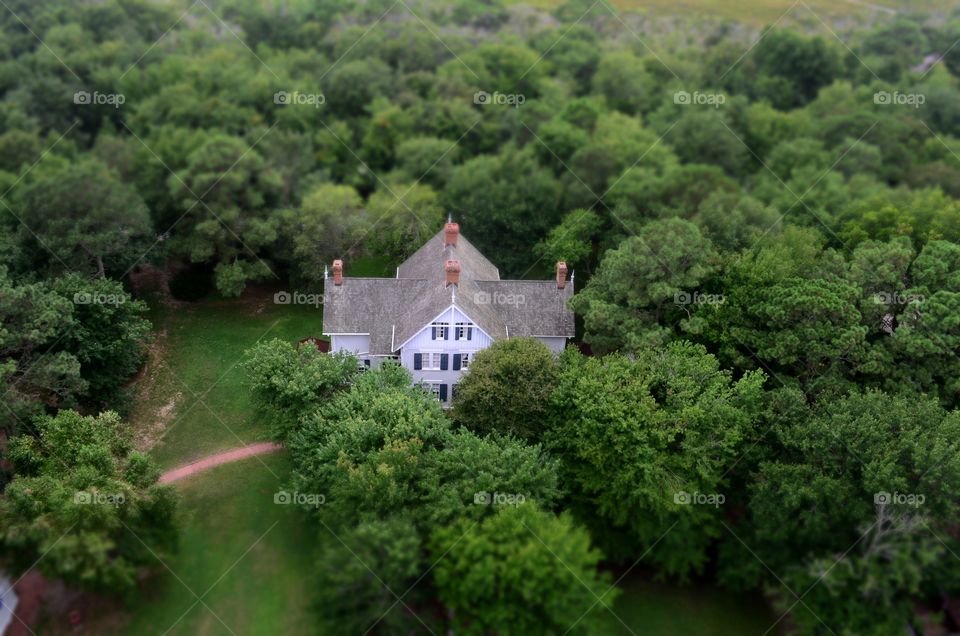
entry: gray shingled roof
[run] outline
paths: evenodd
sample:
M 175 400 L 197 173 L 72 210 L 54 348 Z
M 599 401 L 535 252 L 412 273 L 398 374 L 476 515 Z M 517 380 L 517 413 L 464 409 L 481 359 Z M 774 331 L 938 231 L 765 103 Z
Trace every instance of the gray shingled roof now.
M 325 287 L 323 330 L 325 334 L 361 333 L 370 334 L 370 354 L 390 355 L 437 316 L 453 304 L 471 318 L 479 328 L 496 340 L 510 336 L 574 336 L 574 317 L 567 304 L 574 291 L 572 280 L 561 290 L 557 289 L 555 281 L 500 280 L 497 268 L 460 234 L 457 247 L 444 246 L 444 233 L 442 229 L 399 267 L 397 278 L 352 278 L 345 275 L 342 286 L 334 286 L 331 280 Z M 449 288 L 445 285 L 444 263 L 451 258 L 461 262 L 460 284 Z M 349 262 L 343 269 L 349 273 Z

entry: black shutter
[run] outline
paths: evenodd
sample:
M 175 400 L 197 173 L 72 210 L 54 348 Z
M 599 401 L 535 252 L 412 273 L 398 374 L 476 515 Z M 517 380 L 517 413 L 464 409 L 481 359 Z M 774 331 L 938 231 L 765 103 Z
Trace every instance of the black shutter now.
M 454 327 L 454 340 L 459 340 L 459 326 L 455 324 Z
M 461 354 L 454 354 L 453 361 L 453 371 L 457 371 L 461 369 Z
M 422 353 L 414 353 L 414 370 L 422 370 Z
M 443 327 L 444 340 L 449 340 L 449 335 L 451 330 L 449 324 L 448 324 Z
M 436 341 L 437 337 L 437 327 L 432 325 L 431 330 L 431 339 Z
M 467 326 L 467 339 L 468 341 L 472 339 L 472 327 Z
M 371 362 L 369 359 L 365 359 L 364 362 L 364 366 L 368 368 L 371 366 Z
M 447 402 L 447 384 L 440 384 L 439 388 L 440 402 Z
M 440 368 L 442 370 L 448 370 L 449 358 L 449 354 L 443 353 L 441 355 Z

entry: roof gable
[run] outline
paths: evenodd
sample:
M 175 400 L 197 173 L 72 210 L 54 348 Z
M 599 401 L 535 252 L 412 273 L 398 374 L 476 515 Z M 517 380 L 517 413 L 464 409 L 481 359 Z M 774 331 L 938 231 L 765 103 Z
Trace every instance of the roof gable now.
M 566 303 L 574 294 L 573 280 L 560 290 L 554 280 L 541 281 L 501 280 L 497 268 L 460 234 L 456 245 L 446 245 L 442 230 L 432 237 L 397 269 L 397 278 L 344 278 L 341 285 L 325 284 L 323 333 L 370 333 L 370 354 L 389 355 L 394 353 L 452 306 L 469 317 L 476 326 L 494 340 L 515 336 L 553 336 L 572 337 L 574 333 L 574 317 Z M 460 283 L 447 286 L 443 265 L 448 260 L 459 260 L 461 265 Z

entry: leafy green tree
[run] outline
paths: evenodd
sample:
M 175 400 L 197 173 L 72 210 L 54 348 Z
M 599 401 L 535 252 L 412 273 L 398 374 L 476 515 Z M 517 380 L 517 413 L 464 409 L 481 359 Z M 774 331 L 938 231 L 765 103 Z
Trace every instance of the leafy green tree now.
M 458 395 L 454 402 L 453 416 L 455 421 L 481 434 L 495 432 L 535 441 L 542 440 L 546 417 L 549 411 L 548 402 L 557 380 L 557 362 L 553 353 L 535 338 L 510 338 L 498 341 L 475 355 L 458 386 Z
M 960 245 L 944 241 L 930 241 L 920 252 L 910 266 L 909 275 L 912 286 L 904 292 L 897 307 L 898 311 L 890 345 L 898 357 L 907 363 L 916 384 L 920 390 L 940 395 L 946 405 L 956 405 L 960 399 L 960 365 L 955 354 L 960 342 L 960 324 L 957 319 L 960 308 Z
M 593 241 L 600 233 L 602 226 L 602 219 L 594 211 L 579 209 L 570 212 L 563 218 L 560 224 L 551 230 L 546 239 L 536 246 L 536 252 L 549 262 L 565 261 L 569 264 L 586 263 L 593 251 Z
M 570 349 L 564 354 L 559 383 L 551 402 L 553 410 L 549 447 L 561 459 L 561 485 L 571 491 L 572 508 L 601 541 L 606 552 L 617 558 L 644 558 L 669 574 L 682 576 L 705 567 L 709 545 L 722 534 L 723 500 L 727 495 L 728 475 L 746 444 L 754 435 L 753 427 L 760 411 L 764 374 L 751 371 L 736 382 L 702 346 L 677 341 L 664 348 L 642 350 L 632 359 L 616 354 L 590 359 Z
M 575 525 L 569 515 L 558 516 L 537 510 L 532 503 L 506 508 L 476 526 L 465 521 L 436 531 L 432 544 L 437 563 L 434 573 L 440 599 L 451 613 L 456 632 L 469 635 L 500 634 L 553 634 L 565 631 L 574 634 L 604 634 L 603 625 L 598 619 L 604 609 L 612 605 L 617 592 L 596 569 L 602 554 L 591 546 L 588 533 Z
M 545 457 L 541 449 L 508 439 L 482 439 L 465 430 L 454 432 L 438 403 L 419 387 L 411 387 L 409 373 L 398 365 L 387 364 L 357 377 L 349 390 L 339 393 L 318 407 L 287 440 L 295 463 L 294 485 L 299 492 L 321 493 L 338 505 L 322 507 L 317 514 L 334 528 L 352 524 L 365 515 L 383 519 L 403 512 L 427 533 L 436 525 L 445 525 L 460 517 L 485 514 L 490 508 L 474 505 L 477 492 L 512 492 L 549 505 L 557 495 L 556 466 Z
M 349 59 L 333 68 L 323 79 L 323 92 L 326 104 L 335 114 L 348 117 L 362 115 L 366 107 L 377 97 L 390 93 L 393 81 L 389 67 L 379 59 L 369 58 L 365 59 Z
M 158 485 L 159 471 L 147 455 L 133 451 L 129 427 L 112 411 L 86 417 L 64 409 L 55 416 L 43 416 L 34 421 L 38 436 L 17 436 L 10 440 L 7 453 L 16 473 L 0 498 L 0 557 L 18 573 L 35 566 L 46 576 L 60 578 L 72 585 L 91 591 L 126 594 L 133 592 L 143 569 L 155 566 L 175 549 L 178 537 L 175 521 L 176 498 L 172 487 Z
M 309 281 L 322 282 L 325 267 L 330 265 L 334 259 L 343 257 L 356 250 L 363 237 L 364 222 L 362 198 L 351 186 L 327 183 L 319 186 L 306 195 L 298 209 L 287 211 L 283 216 L 283 233 L 289 242 L 292 258 L 297 264 L 299 275 Z
M 774 105 L 781 108 L 790 108 L 801 105 L 815 98 L 820 88 L 831 83 L 840 71 L 839 56 L 822 37 L 806 37 L 792 30 L 769 28 L 751 53 L 751 59 L 760 75 L 755 84 L 754 94 L 760 98 L 766 98 Z
M 722 194 L 741 196 L 740 190 L 733 179 L 725 175 L 721 169 L 710 165 L 694 163 L 668 166 L 661 172 L 650 169 L 635 169 L 628 172 L 610 189 L 605 201 L 614 209 L 612 225 L 615 230 L 622 230 L 617 236 L 624 236 L 642 224 L 657 218 L 669 218 L 674 216 L 689 220 L 695 220 L 698 211 L 710 197 Z
M 372 194 L 367 204 L 365 225 L 364 229 L 368 246 L 373 252 L 386 255 L 397 262 L 402 261 L 418 249 L 434 234 L 441 229 L 446 216 L 438 195 L 427 185 L 412 183 L 386 185 Z
M 324 354 L 309 342 L 299 347 L 280 339 L 272 339 L 257 344 L 248 351 L 242 366 L 248 373 L 255 405 L 270 420 L 275 439 L 282 441 L 294 431 L 300 419 L 331 397 L 336 391 L 346 388 L 358 372 L 358 361 L 354 356 L 344 353 Z
M 752 158 L 748 149 L 723 120 L 723 115 L 698 108 L 687 108 L 670 132 L 670 143 L 679 158 L 686 163 L 702 163 L 721 167 L 727 174 L 737 176 L 745 173 Z
M 216 265 L 217 288 L 226 296 L 236 296 L 243 292 L 247 279 L 260 279 L 270 276 L 270 269 L 260 257 L 261 250 L 277 240 L 278 217 L 267 212 L 279 195 L 282 185 L 278 174 L 267 167 L 259 153 L 240 138 L 221 134 L 213 134 L 187 157 L 185 169 L 169 177 L 168 185 L 185 217 L 176 228 L 179 236 L 178 249 L 196 263 L 211 262 Z
M 397 162 L 406 179 L 412 182 L 420 180 L 424 183 L 438 189 L 442 189 L 449 177 L 459 153 L 459 149 L 452 141 L 433 137 L 415 137 L 403 141 L 396 147 Z
M 806 408 L 803 396 L 794 391 L 788 416 L 775 419 L 771 428 L 772 452 L 759 463 L 748 490 L 747 515 L 734 524 L 734 532 L 744 543 L 732 538 L 721 546 L 722 576 L 751 585 L 770 578 L 768 569 L 785 574 L 787 584 L 814 586 L 804 602 L 835 631 L 858 630 L 862 633 L 891 633 L 889 623 L 899 622 L 900 628 L 911 619 L 913 600 L 922 596 L 942 575 L 937 563 L 955 541 L 944 528 L 955 521 L 958 505 L 953 494 L 960 478 L 960 462 L 955 451 L 960 415 L 944 411 L 933 398 L 896 396 L 874 391 L 853 394 Z M 813 626 L 815 618 L 798 614 L 807 624 L 807 633 L 818 633 L 822 626 Z M 787 605 L 796 599 L 788 593 L 778 590 Z M 746 553 L 745 543 L 760 561 Z M 947 547 L 934 537 L 946 537 Z
M 506 149 L 497 156 L 485 155 L 473 158 L 455 168 L 446 186 L 443 196 L 444 206 L 463 224 L 464 232 L 477 247 L 500 267 L 502 276 L 520 275 L 533 263 L 530 253 L 538 237 L 542 235 L 559 220 L 557 184 L 550 172 L 539 165 L 531 152 Z
M 43 345 L 54 340 L 70 323 L 70 305 L 68 300 L 53 292 L 43 283 L 16 285 L 5 268 L 0 268 L 0 365 L 4 395 L 3 428 L 5 432 L 13 431 L 39 413 L 43 402 L 58 398 L 67 401 L 86 389 L 87 385 L 80 377 L 79 362 L 67 353 L 44 357 Z
M 331 630 L 349 633 L 408 633 L 433 622 L 429 611 L 410 612 L 419 610 L 425 601 L 423 587 L 415 586 L 424 568 L 422 541 L 414 525 L 407 519 L 398 516 L 382 520 L 365 521 L 345 531 L 338 531 L 336 540 L 324 529 L 324 547 L 317 563 L 317 599 L 323 609 L 321 622 Z
M 66 267 L 94 272 L 102 278 L 108 270 L 121 273 L 134 264 L 145 249 L 145 241 L 150 230 L 149 213 L 135 190 L 121 181 L 103 164 L 88 160 L 42 176 L 21 191 L 18 198 L 27 234 L 24 240 L 36 239 L 38 251 L 49 251 L 48 260 L 54 268 Z
M 81 376 L 88 386 L 82 401 L 84 406 L 98 410 L 125 406 L 124 386 L 137 372 L 144 360 L 144 345 L 150 340 L 152 324 L 146 317 L 148 310 L 146 302 L 133 299 L 119 282 L 103 278 L 88 280 L 74 273 L 51 281 L 51 289 L 73 303 L 70 325 L 61 331 L 55 346 L 70 353 L 80 364 Z
M 657 92 L 659 88 L 655 77 L 647 72 L 643 59 L 639 58 L 627 51 L 617 51 L 603 56 L 600 60 L 593 82 L 594 90 L 604 96 L 611 107 L 631 115 L 649 112 L 660 101 Z
M 608 251 L 590 282 L 570 302 L 572 309 L 583 317 L 586 331 L 584 340 L 600 351 L 620 349 L 633 350 L 652 340 L 659 341 L 668 337 L 663 326 L 668 315 L 680 311 L 678 304 L 704 281 L 716 268 L 716 253 L 710 243 L 692 223 L 678 219 L 669 219 L 649 223 L 641 228 L 638 234 L 625 240 L 617 249 Z

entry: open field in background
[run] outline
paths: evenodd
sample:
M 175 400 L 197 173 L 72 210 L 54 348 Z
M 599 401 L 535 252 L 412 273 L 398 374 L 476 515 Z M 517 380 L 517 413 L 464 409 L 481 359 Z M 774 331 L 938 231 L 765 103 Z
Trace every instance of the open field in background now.
M 782 18 L 785 23 L 814 18 L 804 4 L 824 20 L 841 21 L 852 19 L 858 22 L 869 22 L 873 18 L 893 15 L 899 12 L 925 12 L 946 14 L 960 6 L 960 0 L 880 0 L 873 2 L 866 0 L 607 0 L 619 10 L 640 12 L 661 17 L 681 17 L 702 16 L 728 19 L 757 26 L 772 24 Z M 511 0 L 515 4 L 527 4 L 544 9 L 551 9 L 563 3 L 563 0 Z

